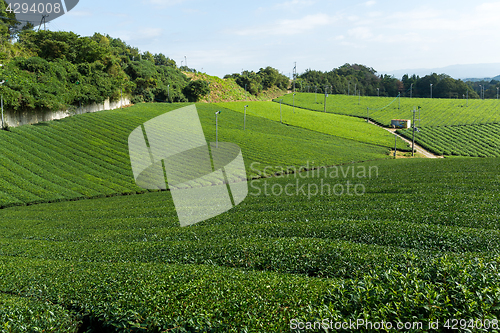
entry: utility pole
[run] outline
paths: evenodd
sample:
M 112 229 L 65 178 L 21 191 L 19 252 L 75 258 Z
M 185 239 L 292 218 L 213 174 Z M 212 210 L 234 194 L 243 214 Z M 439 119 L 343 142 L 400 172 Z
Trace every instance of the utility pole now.
M 369 109 L 367 106 L 367 117 L 366 120 L 368 124 L 369 121 Z
M 1 108 L 2 124 L 2 129 L 6 128 L 5 127 L 4 122 L 4 111 L 3 98 L 3 94 L 2 92 L 1 99 Z
M 412 98 L 412 91 L 413 83 L 411 83 L 410 90 L 410 98 Z
M 222 111 L 217 111 L 216 113 L 215 111 L 216 121 L 216 148 L 218 148 L 218 116 L 221 112 Z
M 282 103 L 283 99 L 280 99 L 280 122 L 282 125 Z
M 413 121 L 412 128 L 413 126 L 412 141 L 412 157 L 414 157 L 414 153 L 415 137 L 415 119 L 416 107 L 414 107 L 413 110 Z
M 396 159 L 397 147 L 397 135 L 395 132 L 395 144 L 394 155 L 394 159 Z
M 324 105 L 324 111 L 326 114 L 326 107 L 327 95 L 327 91 L 325 86 L 325 90 Z
M 295 95 L 295 82 L 297 74 L 296 67 L 296 62 L 294 63 L 293 74 L 293 92 Z
M 245 105 L 244 108 L 244 130 L 245 132 L 246 124 L 246 110 L 248 106 L 249 105 Z
M 3 96 L 3 84 L 7 81 L 3 80 L 0 82 L 0 86 L 2 86 L 2 91 L 0 105 L 1 103 L 1 112 L 2 130 L 5 128 L 4 113 Z M 3 64 L 0 64 L 0 67 L 3 67 Z
M 41 21 L 39 27 L 38 31 L 40 31 L 40 29 L 43 22 L 44 28 L 45 31 L 46 29 L 46 17 L 49 17 L 49 15 L 42 15 Z

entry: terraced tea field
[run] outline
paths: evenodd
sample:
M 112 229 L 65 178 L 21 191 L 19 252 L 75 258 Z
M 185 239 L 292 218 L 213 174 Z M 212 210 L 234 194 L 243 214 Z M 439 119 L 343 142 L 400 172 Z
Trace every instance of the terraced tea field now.
M 216 105 L 239 112 L 244 112 L 244 106 L 248 104 L 247 115 L 257 116 L 290 125 L 315 131 L 335 136 L 349 139 L 365 143 L 374 144 L 386 147 L 394 147 L 395 140 L 393 135 L 367 123 L 362 119 L 346 116 L 336 115 L 314 112 L 307 110 L 296 108 L 283 104 L 280 109 L 279 104 L 270 102 L 225 102 Z M 397 146 L 399 150 L 408 150 L 407 144 L 398 138 Z M 248 121 L 248 128 L 251 129 L 255 125 Z
M 443 155 L 468 156 L 475 157 L 500 157 L 500 124 L 485 124 L 483 125 L 445 126 L 428 127 L 420 128 L 415 137 L 415 141 L 424 148 L 436 154 Z M 412 130 L 400 130 L 399 133 L 408 138 L 412 137 Z
M 337 95 L 329 95 L 327 99 L 327 112 L 331 113 L 355 116 L 363 118 L 367 117 L 385 126 L 390 126 L 391 119 L 412 119 L 413 115 L 412 111 L 414 107 L 420 106 L 420 126 L 464 125 L 469 124 L 487 124 L 500 122 L 500 100 L 478 100 L 450 99 L 406 98 L 399 99 L 384 97 L 364 97 Z M 296 93 L 294 98 L 291 93 L 282 97 L 284 103 L 312 110 L 324 111 L 324 95 L 311 93 Z M 281 99 L 274 99 L 275 103 Z
M 498 203 L 500 159 L 380 160 L 280 177 L 252 180 L 249 185 L 249 195 L 242 204 L 223 214 L 187 228 L 179 228 L 169 191 L 9 208 L 0 211 L 0 296 L 2 328 L 8 331 L 48 331 L 71 332 L 93 329 L 97 331 L 160 331 L 265 332 L 298 331 L 299 323 L 327 320 L 339 323 L 368 318 L 373 321 L 423 323 L 439 320 L 443 331 L 447 318 L 458 318 L 496 325 L 499 314 L 500 207 Z M 315 189 L 323 189 L 325 193 L 312 195 Z M 353 184 L 349 196 L 347 183 Z M 331 185 L 329 194 L 325 184 Z
M 413 107 L 422 107 L 416 114 L 418 131 L 415 136 L 416 143 L 435 154 L 451 156 L 493 157 L 500 156 L 500 148 L 498 138 L 498 124 L 500 124 L 500 102 L 496 100 L 469 100 L 437 99 L 423 99 L 371 97 L 361 97 L 338 95 L 330 95 L 327 100 L 327 112 L 365 118 L 367 117 L 385 126 L 390 126 L 391 119 L 413 119 Z M 295 104 L 296 108 L 301 107 L 311 110 L 323 111 L 324 95 L 315 96 L 310 93 L 297 93 L 294 102 L 291 93 L 282 98 L 288 104 Z M 398 133 L 411 140 L 412 136 L 412 130 L 399 130 Z
M 145 191 L 136 186 L 131 169 L 128 148 L 128 135 L 138 126 L 148 120 L 186 104 L 171 104 L 149 105 L 145 104 L 125 109 L 80 115 L 58 121 L 14 128 L 10 132 L 0 131 L 0 207 L 15 205 L 99 197 L 120 194 L 140 193 Z M 248 177 L 257 176 L 249 166 L 256 161 L 262 166 L 303 166 L 313 162 L 317 165 L 331 165 L 384 158 L 388 158 L 388 147 L 366 144 L 313 131 L 281 125 L 260 117 L 249 116 L 248 121 L 254 126 L 244 133 L 240 125 L 241 113 L 222 108 L 223 112 L 219 119 L 219 140 L 235 143 L 241 147 L 249 172 Z M 215 141 L 215 111 L 222 109 L 218 106 L 199 104 L 198 111 L 207 140 Z M 257 164 L 253 169 L 260 169 Z
M 425 330 L 431 321 L 439 320 L 444 331 L 447 318 L 475 320 L 474 325 L 498 325 L 499 310 L 500 208 L 497 202 L 500 185 L 500 159 L 390 159 L 386 145 L 383 130 L 347 117 L 283 108 L 288 125 L 279 123 L 276 103 L 249 104 L 246 130 L 242 129 L 242 103 L 212 105 L 197 104 L 198 112 L 207 141 L 215 141 L 215 111 L 222 111 L 219 117 L 219 140 L 238 144 L 242 150 L 249 180 L 249 194 L 243 202 L 226 213 L 182 229 L 169 191 L 145 191 L 134 184 L 127 145 L 130 132 L 146 121 L 183 105 L 144 104 L 121 110 L 88 114 L 0 133 L 0 195 L 0 328 L 7 332 L 129 332 L 133 331 L 204 332 L 263 332 L 302 331 L 305 323 L 343 323 L 360 319 L 398 323 L 413 322 Z M 275 172 L 302 167 L 331 167 L 282 175 Z M 474 124 L 467 135 L 481 137 Z M 432 131 L 448 127 L 422 127 L 421 132 Z M 483 125 L 495 134 L 498 125 Z M 450 134 L 446 140 L 456 145 Z

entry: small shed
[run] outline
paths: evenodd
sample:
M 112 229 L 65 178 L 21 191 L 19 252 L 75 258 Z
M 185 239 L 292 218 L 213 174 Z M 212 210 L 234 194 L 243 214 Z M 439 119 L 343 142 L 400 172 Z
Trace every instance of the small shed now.
M 403 119 L 395 119 L 391 120 L 391 126 L 395 128 L 410 128 L 411 126 L 411 120 Z

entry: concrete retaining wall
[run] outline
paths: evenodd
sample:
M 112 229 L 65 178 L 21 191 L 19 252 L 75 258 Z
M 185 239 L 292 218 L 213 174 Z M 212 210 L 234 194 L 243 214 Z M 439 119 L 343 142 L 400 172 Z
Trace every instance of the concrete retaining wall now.
M 110 110 L 119 108 L 123 105 L 131 104 L 129 98 L 124 97 L 121 101 L 110 102 L 108 98 L 104 103 L 99 104 L 93 103 L 95 104 L 85 105 L 74 110 L 58 111 L 42 111 L 36 110 L 19 112 L 21 111 L 14 112 L 13 110 L 4 109 L 4 121 L 11 127 L 16 127 L 28 124 L 34 124 L 40 122 L 61 119 L 77 114 L 96 112 L 106 110 Z

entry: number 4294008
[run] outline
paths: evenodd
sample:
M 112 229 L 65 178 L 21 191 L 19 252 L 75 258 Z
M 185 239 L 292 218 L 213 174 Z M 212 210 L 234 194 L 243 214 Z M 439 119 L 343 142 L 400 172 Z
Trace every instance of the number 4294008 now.
M 24 14 L 30 13 L 47 14 L 55 13 L 57 14 L 61 12 L 62 8 L 60 3 L 35 3 L 30 6 L 28 3 L 8 3 L 8 7 L 6 8 L 6 12 L 10 13 L 19 14 L 23 13 Z

